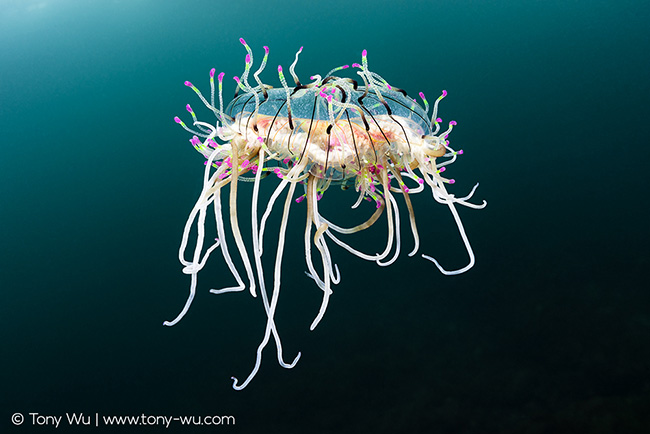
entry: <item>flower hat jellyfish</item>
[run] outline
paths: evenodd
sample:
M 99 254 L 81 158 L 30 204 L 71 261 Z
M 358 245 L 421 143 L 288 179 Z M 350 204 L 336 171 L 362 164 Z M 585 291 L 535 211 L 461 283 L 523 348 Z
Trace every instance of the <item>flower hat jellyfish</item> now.
M 195 295 L 198 275 L 214 250 L 218 249 L 238 285 L 209 291 L 217 294 L 248 289 L 255 298 L 259 292 L 267 317 L 266 326 L 253 369 L 243 383 L 233 376 L 233 388 L 240 390 L 246 387 L 259 370 L 264 349 L 272 337 L 276 345 L 279 365 L 291 369 L 300 359 L 300 352 L 289 362 L 285 361 L 280 338 L 274 319 L 281 285 L 281 268 L 289 215 L 293 206 L 306 206 L 307 217 L 304 233 L 304 246 L 307 274 L 322 292 L 321 306 L 311 325 L 312 331 L 323 318 L 334 284 L 339 284 L 341 277 L 330 253 L 328 240 L 357 256 L 384 266 L 392 264 L 401 253 L 399 198 L 405 203 L 415 246 L 408 256 L 414 256 L 419 249 L 419 236 L 410 195 L 430 191 L 434 199 L 450 209 L 469 256 L 469 263 L 459 270 L 447 271 L 432 256 L 422 255 L 446 275 L 462 274 L 474 265 L 475 258 L 455 205 L 479 209 L 486 205 L 485 201 L 478 205 L 469 202 L 478 184 L 464 198 L 448 193 L 445 185 L 455 183 L 441 174 L 463 152 L 452 149 L 447 138 L 457 122 L 451 121 L 443 132 L 438 114 L 439 103 L 448 94 L 444 90 L 431 107 L 423 93 L 419 95 L 425 107 L 369 69 L 366 49 L 362 53 L 361 62 L 350 65 L 356 70 L 356 79 L 334 75 L 350 67 L 346 65 L 332 69 L 325 76 L 315 75 L 304 85 L 294 72 L 302 46 L 288 70 L 295 84 L 289 87 L 281 65 L 277 69 L 281 87 L 275 88 L 263 83 L 259 77 L 267 63 L 269 50 L 266 46 L 261 64 L 252 75 L 253 52 L 244 40 L 240 39 L 246 50 L 245 67 L 241 77 L 234 77 L 237 89 L 233 99 L 224 109 L 223 94 L 223 72 L 217 75 L 219 101 L 215 101 L 215 68 L 210 71 L 210 101 L 191 82 L 185 82 L 216 117 L 214 123 L 200 122 L 190 105 L 186 107 L 193 120 L 191 128 L 176 116 L 175 121 L 193 135 L 190 141 L 194 148 L 205 157 L 203 187 L 186 223 L 179 252 L 183 272 L 191 276 L 189 297 L 179 315 L 164 325 L 175 326 L 187 312 Z M 341 227 L 320 214 L 318 203 L 329 187 L 336 184 L 353 185 L 359 197 L 351 208 L 357 208 L 364 199 L 375 203 L 377 209 L 365 222 L 353 227 Z M 381 253 L 366 254 L 343 241 L 344 235 L 364 231 L 373 225 L 386 213 L 387 229 L 386 247 Z M 282 211 L 271 281 L 266 281 L 262 258 L 264 251 L 264 234 L 269 216 L 277 205 Z M 237 192 L 253 183 L 245 191 L 252 201 L 250 217 L 252 244 L 247 247 L 241 234 L 237 203 Z M 267 203 L 259 205 L 260 182 L 267 177 L 276 180 L 277 184 Z M 205 221 L 210 205 L 215 213 L 216 241 L 207 247 Z M 226 226 L 229 227 L 244 268 L 243 273 L 234 266 L 231 249 L 226 242 Z M 185 258 L 191 231 L 195 225 L 197 234 L 190 260 Z M 229 191 L 225 225 L 221 190 L 227 186 Z M 322 273 L 314 265 L 312 247 L 318 251 Z

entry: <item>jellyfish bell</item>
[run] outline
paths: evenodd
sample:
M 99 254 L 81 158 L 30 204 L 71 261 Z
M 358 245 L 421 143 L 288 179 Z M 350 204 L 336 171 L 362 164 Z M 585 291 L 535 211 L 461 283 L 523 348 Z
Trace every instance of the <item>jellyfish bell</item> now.
M 189 104 L 185 107 L 193 119 L 191 128 L 178 117 L 174 120 L 192 135 L 189 143 L 206 158 L 202 189 L 185 225 L 179 253 L 183 272 L 191 276 L 189 295 L 178 317 L 163 324 L 171 327 L 179 322 L 187 312 L 195 296 L 199 273 L 217 248 L 237 284 L 231 287 L 211 289 L 212 293 L 240 292 L 248 289 L 252 296 L 261 298 L 267 318 L 264 336 L 258 348 L 254 367 L 243 383 L 233 377 L 233 388 L 240 390 L 248 385 L 260 368 L 263 350 L 272 337 L 276 345 L 279 365 L 291 369 L 301 357 L 299 352 L 289 364 L 284 358 L 281 341 L 274 319 L 282 280 L 282 264 L 289 214 L 293 206 L 305 206 L 307 216 L 304 234 L 306 273 L 322 292 L 321 306 L 310 327 L 314 329 L 323 318 L 334 286 L 341 281 L 340 271 L 333 261 L 328 242 L 332 242 L 358 257 L 385 266 L 392 264 L 400 254 L 401 246 L 399 196 L 407 208 L 414 246 L 408 256 L 414 256 L 419 249 L 419 236 L 410 195 L 430 191 L 434 200 L 449 207 L 469 256 L 469 263 L 462 269 L 447 271 L 432 256 L 422 255 L 446 275 L 460 274 L 470 269 L 476 260 L 455 205 L 479 209 L 487 205 L 469 202 L 479 184 L 464 197 L 459 198 L 447 192 L 446 185 L 455 182 L 442 176 L 447 166 L 453 163 L 462 152 L 451 148 L 448 138 L 456 122 L 450 121 L 446 130 L 441 131 L 442 120 L 438 116 L 438 104 L 448 94 L 444 90 L 431 109 L 423 93 L 419 93 L 424 106 L 368 68 L 367 52 L 363 50 L 361 62 L 352 64 L 353 78 L 338 76 L 348 65 L 338 66 L 323 76 L 313 75 L 308 83 L 301 83 L 295 71 L 302 46 L 288 70 L 296 86 L 289 87 L 281 65 L 277 70 L 281 86 L 275 89 L 258 78 L 267 64 L 269 49 L 265 46 L 263 59 L 257 70 L 251 73 L 254 62 L 252 49 L 241 39 L 246 50 L 245 69 L 240 77 L 234 77 L 237 93 L 224 109 L 223 92 L 223 72 L 217 76 L 218 93 L 215 88 L 215 69 L 210 70 L 210 96 L 209 101 L 191 82 L 185 82 L 217 119 L 212 123 L 200 121 Z M 332 185 L 348 187 L 353 184 L 358 196 L 351 208 L 357 208 L 364 199 L 375 203 L 375 211 L 362 223 L 352 227 L 340 226 L 321 214 L 318 202 Z M 374 225 L 385 213 L 387 224 L 386 246 L 381 253 L 364 253 L 343 240 L 344 236 L 366 230 Z M 282 208 L 280 227 L 273 230 L 277 235 L 272 279 L 267 279 L 263 261 L 265 233 L 270 214 L 275 207 Z M 250 222 L 251 243 L 247 246 L 242 235 L 237 207 L 237 197 L 242 187 L 251 201 Z M 277 179 L 268 201 L 260 203 L 260 185 L 263 178 Z M 236 267 L 226 235 L 228 225 L 244 272 Z M 210 206 L 214 215 L 216 238 L 206 235 L 205 223 Z M 190 260 L 187 253 L 193 226 L 196 234 Z M 228 186 L 228 203 L 224 207 L 221 191 Z M 320 258 L 320 273 L 312 260 L 316 250 Z M 206 238 L 214 241 L 206 247 Z

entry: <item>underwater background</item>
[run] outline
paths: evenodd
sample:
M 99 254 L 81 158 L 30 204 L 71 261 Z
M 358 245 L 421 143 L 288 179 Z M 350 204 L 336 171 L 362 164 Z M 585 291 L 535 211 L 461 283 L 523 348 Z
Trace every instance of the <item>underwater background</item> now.
M 650 431 L 650 264 L 648 216 L 650 5 L 647 1 L 324 1 L 152 1 L 0 0 L 0 432 L 52 432 L 36 415 L 64 417 L 58 430 L 83 431 L 65 421 L 66 413 L 106 416 L 235 416 L 235 426 L 183 426 L 176 420 L 164 432 L 321 433 L 641 433 Z M 235 91 L 232 76 L 242 73 L 246 53 L 238 39 L 244 37 L 260 61 L 263 45 L 270 46 L 269 65 L 261 79 L 278 87 L 277 64 L 289 67 L 299 46 L 305 46 L 295 71 L 303 79 L 358 61 L 366 48 L 371 69 L 415 97 L 422 90 L 432 102 L 444 88 L 448 93 L 438 112 L 444 121 L 457 120 L 450 145 L 465 152 L 445 173 L 457 181 L 449 191 L 461 197 L 480 181 L 474 200 L 489 202 L 484 211 L 458 207 L 477 259 L 475 267 L 461 276 L 445 276 L 421 256 L 407 257 L 413 243 L 402 207 L 402 256 L 389 268 L 364 261 L 329 243 L 342 274 L 321 324 L 311 333 L 309 327 L 320 306 L 321 292 L 304 273 L 304 206 L 292 207 L 276 321 L 288 361 L 301 351 L 300 362 L 291 371 L 278 366 L 272 343 L 266 350 L 259 374 L 244 391 L 232 391 L 230 376 L 247 377 L 266 323 L 262 303 L 247 293 L 213 295 L 208 289 L 233 284 L 218 252 L 200 274 L 196 300 L 183 320 L 171 329 L 161 324 L 176 317 L 186 300 L 190 280 L 176 258 L 182 230 L 202 185 L 203 159 L 189 144 L 190 136 L 172 120 L 177 115 L 188 121 L 185 105 L 190 102 L 202 120 L 213 121 L 184 80 L 209 93 L 209 69 L 226 72 L 226 99 Z M 449 210 L 424 193 L 413 198 L 423 253 L 435 256 L 446 268 L 463 267 L 468 259 Z M 358 195 L 332 187 L 321 201 L 324 215 L 345 226 L 357 225 L 366 213 L 348 210 Z M 385 241 L 385 219 L 354 245 L 369 254 Z M 151 426 L 111 426 L 85 427 L 88 432 L 151 432 Z M 242 188 L 239 198 L 243 222 L 250 192 Z M 267 192 L 278 181 L 268 177 Z

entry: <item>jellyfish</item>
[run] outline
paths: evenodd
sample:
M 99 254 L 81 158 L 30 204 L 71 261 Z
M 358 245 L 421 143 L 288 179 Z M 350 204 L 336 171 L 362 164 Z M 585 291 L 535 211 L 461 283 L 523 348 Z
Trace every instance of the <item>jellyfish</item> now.
M 301 357 L 300 351 L 290 362 L 285 361 L 280 336 L 274 319 L 282 281 L 282 263 L 290 211 L 297 206 L 307 208 L 303 240 L 307 274 L 322 293 L 322 301 L 310 328 L 314 329 L 324 317 L 332 291 L 332 286 L 341 283 L 341 274 L 329 251 L 331 242 L 360 258 L 384 266 L 390 266 L 400 255 L 401 245 L 399 200 L 406 208 L 414 245 L 408 256 L 416 255 L 420 244 L 416 218 L 410 196 L 429 191 L 435 201 L 449 207 L 469 257 L 468 265 L 456 270 L 447 270 L 432 256 L 421 254 L 422 258 L 432 262 L 443 275 L 454 275 L 466 272 L 475 264 L 475 257 L 457 210 L 457 205 L 477 209 L 486 207 L 486 201 L 476 204 L 470 202 L 478 183 L 462 198 L 446 191 L 455 180 L 443 177 L 444 170 L 464 152 L 450 147 L 449 136 L 457 122 L 451 120 L 444 131 L 438 114 L 439 102 L 448 95 L 444 90 L 431 106 L 421 91 L 421 104 L 368 68 L 367 50 L 362 50 L 361 63 L 338 66 L 324 75 L 312 75 L 309 82 L 300 82 L 295 70 L 303 46 L 297 52 L 289 70 L 295 86 L 289 86 L 281 65 L 277 69 L 280 87 L 275 88 L 262 82 L 260 76 L 267 64 L 269 49 L 266 45 L 260 66 L 253 72 L 253 51 L 242 37 L 241 42 L 246 50 L 244 72 L 235 78 L 236 90 L 233 100 L 224 108 L 223 89 L 224 72 L 217 75 L 218 89 L 215 93 L 215 68 L 210 71 L 210 100 L 190 82 L 186 82 L 216 119 L 211 123 L 199 120 L 189 103 L 186 108 L 192 118 L 191 127 L 175 116 L 175 122 L 191 134 L 190 144 L 205 158 L 202 189 L 185 225 L 179 251 L 183 272 L 191 277 L 188 299 L 177 317 L 163 325 L 174 326 L 188 313 L 197 289 L 198 275 L 214 251 L 218 248 L 237 285 L 209 291 L 216 294 L 247 291 L 254 297 L 260 295 L 267 318 L 264 335 L 257 349 L 255 364 L 243 382 L 232 376 L 234 390 L 241 390 L 248 385 L 260 369 L 263 351 L 272 338 L 275 343 L 278 363 L 285 368 L 293 368 Z M 319 201 L 331 186 L 353 187 L 356 194 L 353 210 L 366 200 L 376 205 L 365 222 L 350 228 L 337 224 L 319 212 Z M 379 253 L 366 253 L 346 242 L 345 236 L 371 228 L 385 214 L 387 223 L 385 248 Z M 282 210 L 271 280 L 267 280 L 263 263 L 265 231 L 270 214 L 276 206 Z M 243 240 L 237 207 L 238 194 L 242 191 L 251 200 L 249 245 Z M 261 181 L 275 178 L 274 189 L 266 203 L 259 203 Z M 214 215 L 216 239 L 206 234 L 206 219 L 210 206 Z M 238 270 L 232 255 L 236 250 L 245 271 Z M 234 249 L 225 241 L 228 228 L 235 243 Z M 187 252 L 193 228 L 196 233 L 192 248 Z M 320 258 L 320 273 L 314 262 L 315 250 Z M 227 205 L 222 204 L 222 192 L 227 187 Z

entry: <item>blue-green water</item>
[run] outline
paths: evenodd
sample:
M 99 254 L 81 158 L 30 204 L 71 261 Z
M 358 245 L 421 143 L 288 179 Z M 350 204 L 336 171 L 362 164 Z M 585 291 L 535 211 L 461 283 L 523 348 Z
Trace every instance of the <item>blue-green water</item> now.
M 648 67 L 650 7 L 641 1 L 416 1 L 404 6 L 394 2 L 308 2 L 52 1 L 0 1 L 0 318 L 0 427 L 2 432 L 45 432 L 54 429 L 35 426 L 31 414 L 64 416 L 72 412 L 101 415 L 234 415 L 235 427 L 184 427 L 174 421 L 166 432 L 481 433 L 648 432 L 650 397 L 650 315 L 647 183 L 650 146 Z M 423 90 L 431 101 L 445 88 L 449 94 L 440 107 L 442 119 L 459 121 L 450 139 L 466 153 L 446 172 L 458 181 L 452 191 L 462 196 L 479 180 L 476 199 L 489 201 L 486 210 L 459 210 L 478 259 L 475 268 L 460 276 L 445 277 L 423 258 L 406 256 L 412 245 L 408 226 L 403 225 L 404 255 L 386 269 L 331 247 L 343 277 L 317 330 L 308 329 L 319 308 L 321 292 L 306 275 L 302 247 L 305 207 L 292 210 L 277 320 L 288 361 L 300 350 L 303 358 L 292 371 L 278 367 L 272 346 L 267 349 L 259 374 L 244 392 L 232 391 L 230 376 L 245 378 L 252 368 L 265 317 L 260 301 L 245 294 L 210 295 L 208 289 L 233 283 L 218 254 L 200 275 L 197 297 L 188 315 L 174 328 L 161 326 L 176 316 L 186 299 L 189 282 L 176 258 L 183 225 L 201 187 L 203 164 L 172 117 L 185 114 L 185 104 L 201 105 L 184 80 L 208 90 L 208 70 L 226 71 L 227 96 L 235 89 L 231 77 L 242 73 L 245 54 L 238 37 L 245 37 L 260 59 L 263 44 L 272 49 L 264 81 L 277 86 L 276 65 L 289 66 L 298 47 L 305 46 L 296 73 L 305 78 L 360 59 L 361 49 L 368 49 L 371 69 L 414 96 Z M 421 252 L 433 255 L 449 268 L 464 266 L 465 254 L 449 211 L 423 194 L 414 201 L 422 239 Z M 322 205 L 332 213 L 356 200 L 350 190 L 326 196 Z M 146 432 L 149 428 L 101 426 L 87 431 Z M 340 223 L 358 224 L 360 216 L 347 211 L 337 215 Z M 384 221 L 365 245 L 385 239 Z M 19 428 L 11 423 L 14 412 L 27 418 Z M 64 420 L 58 430 L 72 430 Z

